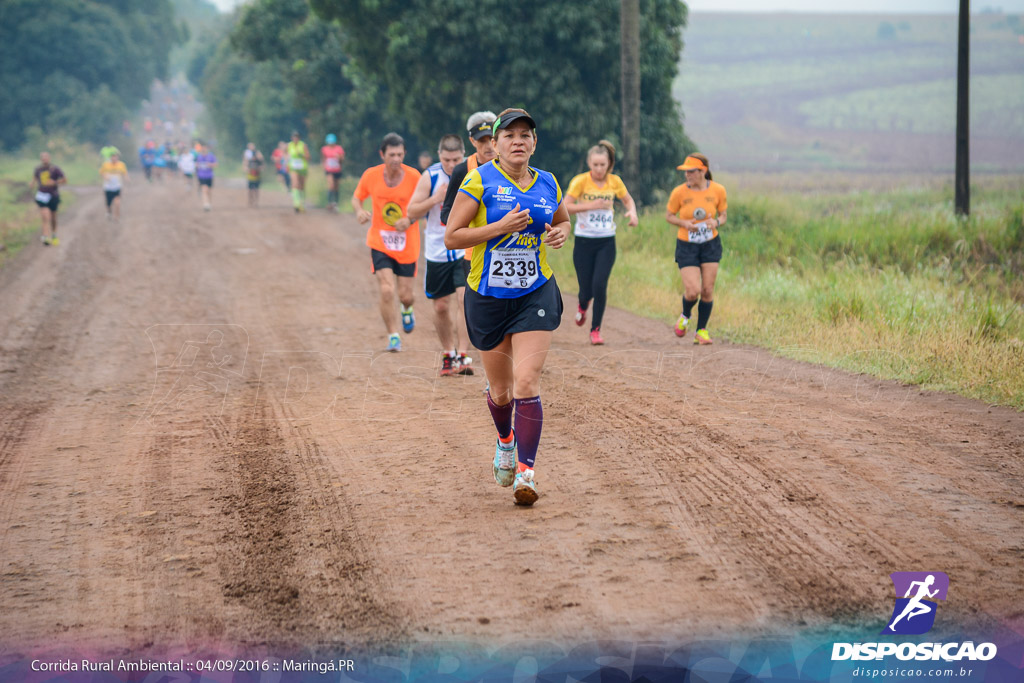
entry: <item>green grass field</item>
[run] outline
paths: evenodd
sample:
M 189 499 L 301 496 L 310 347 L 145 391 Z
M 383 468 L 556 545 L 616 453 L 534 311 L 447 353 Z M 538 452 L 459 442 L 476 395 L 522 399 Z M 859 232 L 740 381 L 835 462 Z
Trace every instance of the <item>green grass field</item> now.
M 722 233 L 725 252 L 717 285 L 711 332 L 731 340 L 770 348 L 786 356 L 1024 409 L 1024 199 L 1011 188 L 1020 188 L 1021 178 L 992 178 L 974 187 L 973 215 L 965 221 L 954 217 L 951 190 L 927 183 L 911 189 L 882 191 L 877 189 L 827 190 L 780 192 L 775 188 L 776 178 L 722 177 L 725 186 L 746 186 L 746 192 L 730 200 L 729 220 Z M 675 230 L 664 222 L 662 207 L 645 212 L 637 229 L 620 228 L 619 253 L 610 285 L 609 304 L 666 321 L 666 336 L 680 309 L 681 284 L 673 258 Z M 559 252 L 549 252 L 565 292 L 577 292 L 570 245 Z
M 721 168 L 737 171 L 776 169 L 807 170 L 872 170 L 882 166 L 889 171 L 940 172 L 952 169 L 955 131 L 957 15 L 868 15 L 693 13 L 684 35 L 685 46 L 673 92 L 682 105 L 687 134 Z M 973 168 L 1000 173 L 1024 173 L 1024 21 L 1014 15 L 978 14 L 972 16 L 970 112 Z

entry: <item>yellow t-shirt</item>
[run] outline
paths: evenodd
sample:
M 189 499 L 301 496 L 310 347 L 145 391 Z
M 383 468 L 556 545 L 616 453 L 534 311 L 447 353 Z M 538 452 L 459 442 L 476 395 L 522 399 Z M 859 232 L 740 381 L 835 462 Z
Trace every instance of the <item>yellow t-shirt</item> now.
M 617 198 L 621 200 L 628 192 L 621 178 L 614 174 L 608 174 L 602 187 L 598 187 L 589 171 L 573 177 L 566 194 L 573 197 L 578 201 L 588 202 L 600 199 L 613 200 Z M 576 214 L 575 235 L 587 237 L 605 237 L 614 236 L 616 228 L 613 209 L 601 209 L 580 212 Z
M 114 191 L 122 189 L 123 180 L 127 173 L 126 165 L 120 161 L 114 163 L 107 161 L 101 165 L 99 171 L 103 180 L 103 190 Z
M 691 190 L 685 183 L 676 187 L 671 193 L 667 207 L 668 212 L 675 214 L 681 219 L 698 221 L 696 230 L 692 231 L 680 226 L 677 233 L 678 239 L 685 242 L 700 243 L 709 241 L 718 236 L 718 230 L 714 223 L 708 224 L 708 220 L 715 218 L 727 210 L 727 199 L 725 187 L 713 181 L 709 181 L 705 189 Z

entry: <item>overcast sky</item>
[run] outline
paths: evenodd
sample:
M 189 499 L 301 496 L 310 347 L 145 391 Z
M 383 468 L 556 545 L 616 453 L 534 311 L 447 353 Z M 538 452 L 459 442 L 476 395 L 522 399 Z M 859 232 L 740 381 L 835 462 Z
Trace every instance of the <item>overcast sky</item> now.
M 763 12 L 776 12 L 780 11 L 822 13 L 957 13 L 959 5 L 958 0 L 832 0 L 826 3 L 819 0 L 689 0 L 688 5 L 693 12 L 730 11 Z M 1024 0 L 975 0 L 972 4 L 973 11 L 978 12 L 987 7 L 1000 8 L 1009 13 L 1024 13 Z M 214 4 L 226 12 L 242 1 L 240 0 L 211 0 Z

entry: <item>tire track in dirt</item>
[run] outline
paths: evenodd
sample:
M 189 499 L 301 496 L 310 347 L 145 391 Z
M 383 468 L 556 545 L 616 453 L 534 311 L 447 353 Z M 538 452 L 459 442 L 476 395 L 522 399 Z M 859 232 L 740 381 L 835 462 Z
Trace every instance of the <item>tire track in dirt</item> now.
M 219 446 L 231 449 L 240 491 L 225 497 L 222 512 L 234 521 L 221 539 L 226 551 L 221 562 L 225 598 L 240 602 L 257 617 L 257 628 L 243 639 L 250 643 L 281 640 L 283 632 L 289 633 L 283 644 L 296 648 L 322 649 L 337 652 L 337 647 L 365 646 L 393 640 L 403 633 L 402 620 L 386 602 L 374 569 L 354 532 L 349 512 L 337 496 L 328 494 L 332 485 L 323 470 L 317 443 L 305 440 L 297 445 L 282 437 L 278 416 L 262 411 L 251 418 L 240 419 L 229 436 L 224 434 Z

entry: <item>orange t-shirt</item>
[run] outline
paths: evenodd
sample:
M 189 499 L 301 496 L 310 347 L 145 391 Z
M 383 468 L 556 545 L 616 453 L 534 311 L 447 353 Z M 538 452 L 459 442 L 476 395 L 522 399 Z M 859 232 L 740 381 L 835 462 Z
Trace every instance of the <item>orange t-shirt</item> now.
M 402 163 L 404 175 L 400 183 L 394 187 L 388 187 L 384 180 L 385 165 L 381 164 L 366 170 L 361 177 L 354 194 L 358 201 L 363 201 L 368 196 L 372 198 L 371 221 L 367 234 L 366 244 L 373 249 L 384 252 L 401 264 L 414 263 L 418 260 L 420 249 L 420 237 L 416 222 L 405 231 L 401 232 L 392 227 L 399 219 L 407 215 L 407 208 L 421 175 L 419 171 Z
M 699 228 L 693 232 L 686 228 L 678 227 L 677 238 L 682 241 L 698 243 L 708 241 L 718 236 L 717 226 L 707 225 L 704 221 L 716 218 L 727 209 L 727 199 L 725 187 L 713 181 L 709 181 L 707 188 L 698 190 L 690 189 L 685 183 L 676 187 L 672 192 L 668 201 L 667 210 L 685 220 L 696 220 Z

